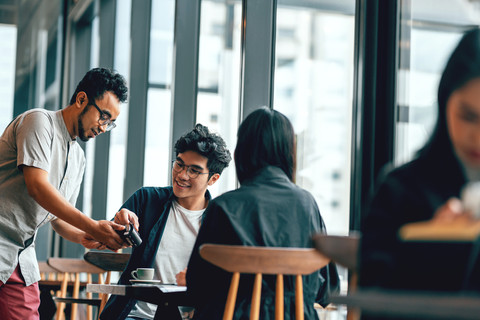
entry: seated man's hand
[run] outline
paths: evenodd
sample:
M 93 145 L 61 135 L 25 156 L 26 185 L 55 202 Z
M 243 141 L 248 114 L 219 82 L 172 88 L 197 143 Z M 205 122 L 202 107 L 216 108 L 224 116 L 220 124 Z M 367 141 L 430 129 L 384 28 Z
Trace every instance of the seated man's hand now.
M 176 276 L 176 281 L 178 286 L 186 286 L 186 274 L 187 268 L 185 268 L 185 269 L 179 272 Z
M 122 208 L 121 210 L 116 213 L 114 218 L 114 222 L 122 225 L 126 225 L 131 223 L 133 224 L 135 229 L 138 231 L 139 227 L 138 218 L 136 214 L 129 210 L 125 208 Z

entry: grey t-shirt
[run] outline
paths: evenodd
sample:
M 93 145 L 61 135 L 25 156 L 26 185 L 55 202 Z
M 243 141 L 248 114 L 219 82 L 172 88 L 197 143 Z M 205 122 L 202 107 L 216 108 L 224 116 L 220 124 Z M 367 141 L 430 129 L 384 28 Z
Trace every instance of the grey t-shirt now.
M 10 123 L 0 138 L 0 281 L 5 283 L 12 274 L 18 263 L 27 286 L 41 279 L 40 278 L 34 247 L 36 232 L 39 227 L 56 218 L 40 206 L 28 193 L 20 166 L 24 165 L 39 168 L 48 172 L 49 181 L 71 204 L 75 205 L 85 168 L 85 154 L 76 141 L 71 139 L 60 111 L 50 111 L 42 109 L 32 109 L 20 115 Z

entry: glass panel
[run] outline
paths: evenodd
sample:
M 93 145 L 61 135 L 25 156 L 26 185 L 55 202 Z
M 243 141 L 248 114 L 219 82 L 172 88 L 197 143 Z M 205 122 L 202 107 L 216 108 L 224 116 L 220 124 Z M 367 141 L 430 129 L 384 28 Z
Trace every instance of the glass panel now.
M 197 106 L 196 122 L 205 125 L 215 132 L 219 133 L 226 142 L 232 156 L 236 141 L 236 132 L 238 128 L 239 118 L 240 44 L 242 10 L 240 1 L 231 1 L 227 0 L 215 1 L 206 0 L 202 1 L 199 52 L 199 68 Z M 228 168 L 223 171 L 221 179 L 209 189 L 214 197 L 226 191 L 234 189 L 236 185 L 236 178 L 233 159 Z
M 0 87 L 0 95 L 2 98 L 0 101 L 0 135 L 13 118 L 13 101 L 14 95 L 15 73 L 16 46 L 17 34 L 16 26 L 0 24 L 0 37 L 2 40 L 0 43 L 0 52 L 3 52 L 0 56 L 0 83 L 2 84 Z
M 116 122 L 117 127 L 110 132 L 110 146 L 109 167 L 108 184 L 107 205 L 106 220 L 113 218 L 118 209 L 124 201 L 123 196 L 123 192 L 125 173 L 127 135 L 128 123 L 129 103 L 128 99 L 127 102 L 121 106 L 121 115 Z M 127 85 L 129 82 L 130 60 L 130 31 L 131 9 L 131 0 L 117 0 L 116 13 L 114 68 L 127 79 Z
M 170 148 L 171 132 L 171 91 L 170 87 L 172 76 L 172 62 L 175 6 L 175 0 L 164 0 L 160 1 L 152 1 L 152 10 L 150 42 L 149 75 L 149 85 L 147 107 L 147 119 L 144 174 L 144 186 L 163 186 L 170 185 L 168 179 L 170 164 L 169 152 Z
M 172 76 L 172 59 L 173 47 L 174 21 L 175 1 L 171 0 L 163 0 L 161 1 L 152 1 L 152 13 L 150 43 L 149 82 L 164 85 L 170 85 Z
M 149 89 L 148 93 L 147 114 L 147 127 L 146 136 L 144 186 L 165 186 L 171 184 L 168 180 L 170 164 L 169 153 L 170 148 L 171 104 L 171 91 L 160 89 Z
M 329 234 L 348 234 L 349 229 L 350 161 L 352 114 L 352 98 L 354 39 L 354 13 L 355 1 L 339 1 L 334 11 L 327 1 L 319 1 L 309 7 L 290 6 L 291 1 L 280 1 L 277 9 L 276 58 L 274 97 L 274 108 L 283 113 L 292 121 L 297 137 L 297 184 L 312 193 L 318 204 Z
M 447 60 L 452 51 L 457 44 L 463 32 L 470 26 L 480 24 L 480 8 L 477 3 L 465 0 L 457 1 L 453 4 L 446 1 L 439 1 L 421 0 L 409 1 L 402 0 L 400 39 L 400 65 L 398 73 L 398 106 L 399 110 L 396 128 L 396 146 L 395 161 L 396 165 L 409 161 L 424 144 L 431 133 L 436 120 L 437 112 L 437 93 L 440 77 Z

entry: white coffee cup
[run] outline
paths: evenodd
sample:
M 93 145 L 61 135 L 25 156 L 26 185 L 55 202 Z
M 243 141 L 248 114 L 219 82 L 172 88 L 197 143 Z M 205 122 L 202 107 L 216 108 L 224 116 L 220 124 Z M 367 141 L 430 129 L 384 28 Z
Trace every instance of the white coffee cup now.
M 152 268 L 137 268 L 137 269 L 132 271 L 131 274 L 132 277 L 137 280 L 152 280 L 154 275 L 154 269 Z

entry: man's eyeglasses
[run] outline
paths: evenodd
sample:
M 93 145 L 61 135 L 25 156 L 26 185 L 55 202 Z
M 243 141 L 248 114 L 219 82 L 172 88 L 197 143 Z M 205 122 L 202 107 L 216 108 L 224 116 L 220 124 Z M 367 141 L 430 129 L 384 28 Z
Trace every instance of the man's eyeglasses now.
M 186 168 L 186 172 L 189 177 L 189 178 L 194 179 L 198 177 L 199 175 L 203 174 L 207 174 L 210 172 L 201 172 L 198 170 L 191 167 L 193 166 L 188 166 L 176 160 L 173 160 L 172 162 L 173 166 L 173 170 L 178 173 L 182 172 L 184 168 Z
M 109 131 L 116 127 L 116 124 L 111 120 L 110 116 L 101 110 L 96 104 L 93 99 L 92 99 L 88 101 L 99 111 L 100 115 L 98 122 L 100 126 L 106 126 L 105 131 Z

